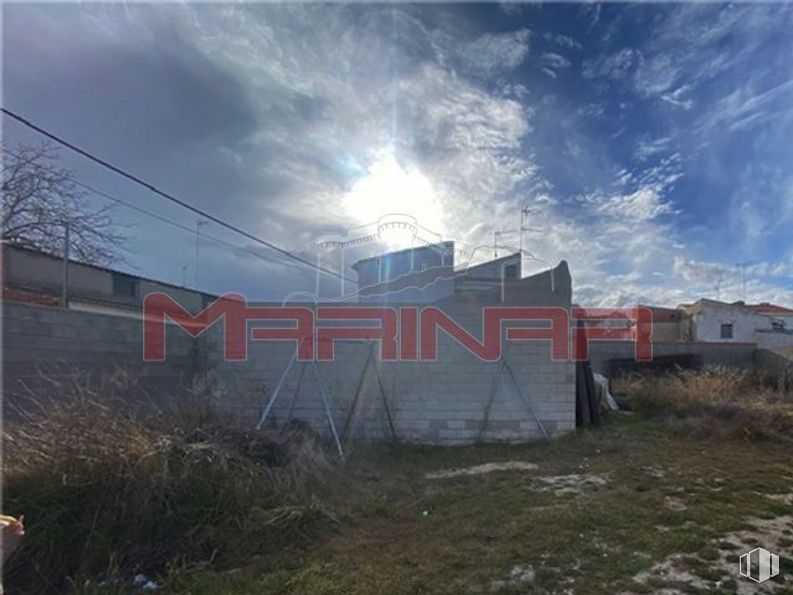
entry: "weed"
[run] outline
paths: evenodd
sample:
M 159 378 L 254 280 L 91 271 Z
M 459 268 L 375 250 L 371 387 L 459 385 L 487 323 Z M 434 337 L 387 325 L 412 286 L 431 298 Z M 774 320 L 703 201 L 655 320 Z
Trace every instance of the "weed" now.
M 7 592 L 48 593 L 98 580 L 111 581 L 140 572 L 151 574 L 175 564 L 213 563 L 222 567 L 226 561 L 307 541 L 321 526 L 332 526 L 337 522 L 316 496 L 332 466 L 309 435 L 287 437 L 241 429 L 217 419 L 196 402 L 187 407 L 158 407 L 137 392 L 134 384 L 118 378 L 107 378 L 98 386 L 77 377 L 53 389 L 52 398 L 38 401 L 40 413 L 4 427 L 5 509 L 26 516 L 27 536 L 5 569 Z
M 615 393 L 626 400 L 631 408 L 658 420 L 685 434 L 695 436 L 734 437 L 756 439 L 772 438 L 789 441 L 793 439 L 793 394 L 770 385 L 759 376 L 750 372 L 722 367 L 714 367 L 701 370 L 681 370 L 659 374 L 631 374 L 615 379 L 613 386 Z

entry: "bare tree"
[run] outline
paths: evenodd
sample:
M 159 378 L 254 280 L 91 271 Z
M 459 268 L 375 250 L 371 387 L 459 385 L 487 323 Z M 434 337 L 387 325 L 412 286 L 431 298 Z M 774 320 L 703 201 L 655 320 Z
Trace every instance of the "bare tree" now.
M 105 265 L 123 260 L 121 251 L 126 238 L 114 223 L 109 214 L 114 205 L 94 206 L 89 199 L 90 193 L 76 182 L 73 172 L 61 166 L 57 150 L 50 142 L 37 145 L 19 145 L 14 151 L 3 148 L 2 185 L 2 233 L 4 242 L 34 249 L 57 255 L 62 254 L 66 225 L 69 227 L 70 253 L 75 259 L 92 264 Z

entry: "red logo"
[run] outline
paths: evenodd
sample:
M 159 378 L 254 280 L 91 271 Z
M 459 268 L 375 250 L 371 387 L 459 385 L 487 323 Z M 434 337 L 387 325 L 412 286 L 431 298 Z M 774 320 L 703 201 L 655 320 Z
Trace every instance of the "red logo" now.
M 144 298 L 143 361 L 164 361 L 166 356 L 166 326 L 169 321 L 195 338 L 222 320 L 224 356 L 229 361 L 247 360 L 248 341 L 291 341 L 296 345 L 299 361 L 330 361 L 334 359 L 334 346 L 337 341 L 378 341 L 382 361 L 435 361 L 438 356 L 438 340 L 442 331 L 475 356 L 486 361 L 498 361 L 505 341 L 540 341 L 550 344 L 552 361 L 587 360 L 590 341 L 632 341 L 635 346 L 635 356 L 638 361 L 652 360 L 652 311 L 646 308 L 598 309 L 542 307 L 488 306 L 482 308 L 481 340 L 438 307 L 325 306 L 309 307 L 249 306 L 241 294 L 225 294 L 194 316 L 166 294 L 153 292 Z M 271 324 L 248 329 L 251 322 Z

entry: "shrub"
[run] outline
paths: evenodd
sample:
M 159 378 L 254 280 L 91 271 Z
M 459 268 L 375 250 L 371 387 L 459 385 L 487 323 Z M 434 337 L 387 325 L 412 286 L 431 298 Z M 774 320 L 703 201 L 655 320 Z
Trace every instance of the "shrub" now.
M 27 535 L 19 550 L 8 561 L 5 580 L 8 592 L 40 593 L 61 592 L 90 580 L 127 580 L 137 572 L 156 573 L 170 564 L 209 562 L 221 566 L 241 556 L 270 553 L 286 545 L 299 544 L 335 521 L 318 499 L 333 468 L 312 436 L 303 431 L 284 435 L 242 429 L 215 417 L 198 400 L 185 406 L 155 406 L 127 379 L 112 376 L 97 384 L 74 378 L 53 388 L 51 399 L 36 398 L 39 413 L 4 427 L 5 483 L 5 509 L 14 515 L 25 514 Z
M 793 394 L 776 388 L 753 373 L 722 367 L 714 367 L 701 370 L 679 370 L 660 374 L 631 374 L 617 378 L 612 385 L 615 393 L 624 398 L 632 409 L 656 418 L 660 418 L 680 429 L 685 429 L 693 433 L 731 435 L 738 435 L 759 438 L 771 437 L 789 440 L 793 439 Z

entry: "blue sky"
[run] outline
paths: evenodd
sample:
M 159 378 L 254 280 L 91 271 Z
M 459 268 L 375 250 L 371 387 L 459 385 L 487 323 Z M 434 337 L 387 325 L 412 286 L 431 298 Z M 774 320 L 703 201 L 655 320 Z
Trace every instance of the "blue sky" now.
M 674 304 L 705 297 L 742 298 L 742 282 L 735 263 L 746 262 L 746 299 L 793 303 L 793 4 L 717 4 L 219 5 L 19 5 L 4 5 L 3 104 L 207 210 L 314 261 L 314 241 L 366 223 L 386 212 L 405 211 L 459 245 L 458 261 L 492 240 L 492 231 L 517 228 L 522 205 L 532 209 L 525 247 L 546 262 L 569 261 L 577 300 L 588 305 Z M 243 291 L 255 298 L 278 298 L 291 291 L 314 289 L 314 276 L 211 224 L 202 230 L 249 251 L 236 251 L 202 240 L 198 285 L 212 291 Z M 194 235 L 120 207 L 114 208 L 118 222 L 131 225 L 128 269 L 176 283 L 194 280 Z M 80 180 L 193 228 L 196 218 L 85 162 L 63 154 Z M 5 120 L 5 143 L 29 142 L 35 137 Z M 338 295 L 338 283 L 323 282 L 323 295 Z

